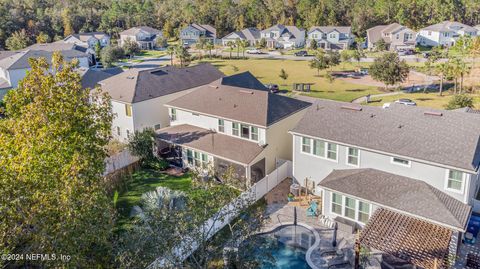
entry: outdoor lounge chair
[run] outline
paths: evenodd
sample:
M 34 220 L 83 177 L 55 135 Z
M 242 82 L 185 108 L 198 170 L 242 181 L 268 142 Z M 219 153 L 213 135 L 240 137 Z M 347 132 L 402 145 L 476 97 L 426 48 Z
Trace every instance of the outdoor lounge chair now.
M 318 204 L 315 202 L 313 202 L 311 203 L 309 208 L 307 208 L 307 216 L 317 216 L 317 214 Z

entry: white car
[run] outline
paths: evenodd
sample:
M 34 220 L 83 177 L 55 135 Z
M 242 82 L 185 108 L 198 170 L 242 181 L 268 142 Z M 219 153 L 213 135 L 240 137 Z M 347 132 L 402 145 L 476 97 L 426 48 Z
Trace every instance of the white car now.
M 415 106 L 417 105 L 416 102 L 413 101 L 409 99 L 398 99 L 400 100 L 396 100 L 395 103 L 401 104 L 409 106 Z
M 248 54 L 259 54 L 263 53 L 258 49 L 256 48 L 249 48 L 251 49 L 247 49 L 245 52 Z

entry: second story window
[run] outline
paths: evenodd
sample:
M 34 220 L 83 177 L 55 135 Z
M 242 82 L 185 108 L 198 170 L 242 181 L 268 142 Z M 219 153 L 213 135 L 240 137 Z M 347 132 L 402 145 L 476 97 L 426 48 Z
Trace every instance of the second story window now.
M 171 121 L 176 121 L 177 119 L 177 115 L 176 110 L 177 109 L 171 108 Z
M 310 138 L 302 137 L 302 152 L 307 153 L 311 153 L 311 140 Z
M 257 127 L 253 127 L 252 125 L 251 130 L 251 140 L 258 141 L 259 139 L 258 129 Z
M 460 171 L 454 170 L 448 170 L 448 175 L 446 188 L 450 190 L 455 190 L 453 191 L 461 192 L 463 191 L 464 179 L 464 173 Z
M 116 128 L 117 132 L 117 135 L 120 136 L 121 135 L 121 131 L 120 127 L 117 126 Z
M 249 126 L 245 125 L 242 124 L 241 127 L 241 137 L 243 138 L 250 139 L 250 130 Z
M 408 167 L 410 167 L 410 161 L 405 159 L 394 157 L 391 158 L 391 163 L 401 165 Z
M 323 141 L 317 140 L 313 140 L 313 154 L 317 156 L 324 157 L 325 157 L 325 142 Z
M 225 131 L 224 120 L 222 119 L 218 119 L 218 131 L 224 133 Z
M 125 112 L 127 117 L 131 117 L 132 115 L 132 108 L 131 104 L 125 104 Z
M 239 123 L 234 123 L 236 122 L 232 123 L 232 135 L 237 136 L 239 136 Z
M 359 150 L 356 148 L 349 148 L 351 147 L 347 148 L 347 164 L 355 166 L 359 166 Z

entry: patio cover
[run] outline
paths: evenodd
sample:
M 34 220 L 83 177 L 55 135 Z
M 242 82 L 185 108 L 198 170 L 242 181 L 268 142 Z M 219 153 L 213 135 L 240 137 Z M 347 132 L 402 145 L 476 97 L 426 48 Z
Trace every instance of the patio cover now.
M 452 235 L 452 231 L 441 226 L 386 209 L 378 208 L 375 212 L 361 233 L 359 240 L 360 244 L 383 252 L 425 269 L 433 269 L 435 264 L 440 268 L 445 264 L 448 257 L 450 240 Z

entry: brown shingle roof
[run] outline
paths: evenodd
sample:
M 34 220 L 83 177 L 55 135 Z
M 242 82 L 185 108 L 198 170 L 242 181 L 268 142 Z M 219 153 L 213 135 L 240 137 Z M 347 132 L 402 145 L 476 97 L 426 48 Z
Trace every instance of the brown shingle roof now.
M 447 111 L 393 104 L 388 108 L 356 105 L 349 103 L 326 100 L 319 100 L 296 126 L 292 132 L 311 136 L 368 149 L 449 166 L 476 172 L 480 158 L 480 117 L 472 113 L 462 113 L 454 111 Z M 361 111 L 341 108 L 353 106 L 361 109 Z M 441 116 L 432 115 L 424 112 L 433 112 L 441 114 Z
M 145 70 L 131 69 L 120 74 L 107 79 L 100 82 L 103 90 L 109 93 L 113 100 L 131 103 L 139 102 L 159 97 L 204 85 L 221 78 L 223 74 L 211 64 L 199 64 L 199 65 L 183 68 L 179 68 L 171 66 Z
M 318 185 L 330 190 L 353 196 L 399 212 L 406 213 L 425 220 L 457 230 L 464 231 L 471 212 L 471 207 L 455 199 L 443 192 L 422 181 L 385 172 L 374 169 L 349 169 L 345 170 L 335 170 L 319 183 Z
M 205 114 L 266 127 L 278 121 L 310 106 L 311 104 L 303 101 L 271 93 L 269 91 L 252 89 L 258 83 L 253 81 L 249 82 L 252 78 L 256 80 L 253 76 L 242 75 L 237 78 L 242 78 L 242 83 L 236 81 L 235 85 L 231 82 L 224 84 L 222 80 L 218 80 L 208 85 L 203 86 L 192 92 L 176 99 L 166 104 L 166 105 Z M 229 81 L 228 76 L 224 80 Z
M 167 127 L 157 131 L 157 138 L 165 141 L 195 149 L 232 161 L 247 165 L 251 162 L 265 149 L 256 143 L 237 138 L 194 126 L 185 124 L 181 125 Z

